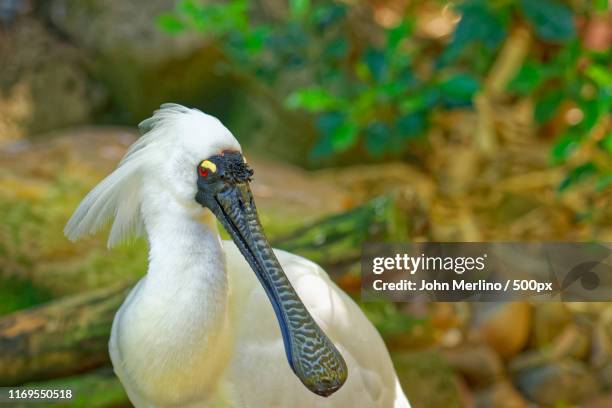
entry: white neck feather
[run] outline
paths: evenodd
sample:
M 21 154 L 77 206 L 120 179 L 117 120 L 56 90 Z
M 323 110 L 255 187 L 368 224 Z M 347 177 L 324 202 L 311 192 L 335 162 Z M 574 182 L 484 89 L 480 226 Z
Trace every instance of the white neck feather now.
M 199 222 L 196 217 L 202 213 L 202 208 L 188 208 L 180 204 L 170 193 L 159 186 L 143 187 L 141 209 L 150 246 L 148 271 L 143 289 L 164 315 L 164 320 L 173 324 L 174 338 L 179 334 L 189 337 L 194 337 L 214 342 L 212 335 L 220 332 L 220 328 L 227 322 L 228 286 L 224 252 L 216 228 Z
M 145 183 L 142 190 L 141 210 L 150 246 L 148 273 L 122 307 L 122 314 L 117 331 L 120 352 L 124 355 L 125 370 L 134 373 L 135 386 L 143 393 L 165 401 L 164 406 L 183 406 L 181 402 L 193 400 L 203 392 L 212 393 L 229 362 L 232 344 L 229 320 L 229 307 L 228 284 L 224 254 L 216 228 L 202 224 L 196 218 L 195 208 L 189 208 L 181 204 L 166 190 L 158 186 L 149 186 Z M 164 388 L 158 384 L 172 384 Z M 174 390 L 168 395 L 167 389 Z

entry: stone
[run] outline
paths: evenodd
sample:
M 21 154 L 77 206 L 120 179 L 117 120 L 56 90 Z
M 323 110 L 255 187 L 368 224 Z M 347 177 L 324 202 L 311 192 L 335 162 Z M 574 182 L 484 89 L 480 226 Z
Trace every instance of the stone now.
M 44 13 L 53 25 L 73 42 L 86 49 L 104 56 L 121 55 L 151 65 L 163 63 L 173 59 L 187 57 L 202 46 L 205 40 L 202 36 L 195 33 L 173 36 L 156 27 L 156 17 L 162 13 L 174 10 L 176 0 L 151 0 L 144 3 L 127 2 L 119 0 L 49 0 L 45 6 Z
M 220 81 L 216 69 L 216 63 L 220 60 L 219 51 L 212 47 L 210 39 L 194 30 L 172 35 L 156 27 L 156 17 L 162 13 L 173 10 L 176 2 L 172 0 L 153 0 L 145 2 L 130 2 L 119 0 L 52 0 L 45 3 L 41 13 L 46 20 L 70 42 L 88 55 L 90 74 L 104 84 L 109 94 L 111 111 L 104 114 L 111 117 L 114 123 L 136 123 L 146 117 L 162 103 L 170 101 L 205 107 L 209 111 L 215 111 L 215 104 L 227 104 L 229 92 L 219 94 L 226 82 Z
M 503 377 L 504 368 L 501 360 L 499 356 L 487 346 L 475 345 L 464 345 L 453 349 L 445 350 L 442 352 L 453 369 L 464 376 L 468 383 L 474 388 L 481 388 L 496 382 Z
M 568 325 L 555 339 L 551 347 L 554 358 L 573 357 L 579 359 L 585 358 L 588 354 L 590 346 L 590 340 L 588 334 L 589 330 L 577 325 Z
M 394 353 L 392 357 L 400 383 L 412 406 L 417 407 L 444 407 L 451 408 L 467 406 L 464 393 L 461 387 L 461 383 L 454 374 L 452 368 L 441 354 L 434 350 L 425 350 L 427 351 Z
M 594 397 L 581 402 L 581 408 L 608 408 L 612 406 L 612 393 L 608 393 L 606 394 L 598 395 Z
M 592 336 L 590 362 L 595 367 L 601 367 L 607 365 L 612 359 L 612 308 L 606 308 L 600 314 L 592 329 Z
M 604 387 L 605 389 L 612 390 L 612 358 L 607 361 L 597 368 L 596 373 L 597 377 Z
M 527 408 L 528 404 L 517 390 L 507 380 L 493 384 L 477 393 L 476 392 L 474 407 L 477 408 L 487 408 L 491 407 L 500 408 Z
M 508 362 L 507 367 L 508 370 L 511 375 L 515 375 L 520 372 L 536 367 L 549 362 L 553 361 L 553 357 L 549 349 L 537 350 L 539 349 L 531 349 L 525 351 L 514 357 Z
M 104 93 L 100 87 L 90 80 L 85 68 L 86 59 L 79 50 L 59 38 L 39 21 L 29 16 L 24 16 L 14 21 L 7 30 L 0 32 L 0 144 L 59 128 L 86 123 L 104 99 Z
M 484 341 L 503 358 L 508 358 L 513 356 L 522 350 L 526 345 L 529 337 L 531 324 L 531 306 L 526 302 L 506 302 L 504 303 L 491 303 L 475 304 L 474 312 L 475 312 L 473 328 L 477 337 Z
M 520 392 L 529 400 L 545 406 L 556 406 L 560 404 L 572 404 L 596 395 L 600 387 L 597 381 L 584 363 L 574 359 L 568 358 L 558 361 L 547 362 L 518 371 L 514 376 L 513 381 Z
M 565 303 L 557 302 L 544 302 L 533 305 L 532 338 L 532 345 L 537 348 L 551 344 L 553 340 L 559 335 L 568 324 L 572 322 L 572 316 L 570 311 L 567 307 Z

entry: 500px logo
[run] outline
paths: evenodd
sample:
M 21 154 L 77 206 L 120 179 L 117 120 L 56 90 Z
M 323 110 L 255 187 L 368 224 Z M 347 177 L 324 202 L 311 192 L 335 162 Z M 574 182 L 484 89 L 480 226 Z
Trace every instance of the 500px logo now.
M 603 260 L 609 258 L 612 253 L 609 247 L 603 246 L 599 246 L 599 250 L 596 255 L 596 259 L 581 262 L 570 267 L 568 271 L 563 274 L 563 278 L 560 283 L 558 277 L 560 273 L 552 262 L 547 257 L 549 277 L 554 289 L 551 293 L 551 297 L 559 296 L 562 301 L 592 300 L 594 296 L 598 298 L 595 293 L 603 285 L 609 287 L 612 283 L 612 266 Z

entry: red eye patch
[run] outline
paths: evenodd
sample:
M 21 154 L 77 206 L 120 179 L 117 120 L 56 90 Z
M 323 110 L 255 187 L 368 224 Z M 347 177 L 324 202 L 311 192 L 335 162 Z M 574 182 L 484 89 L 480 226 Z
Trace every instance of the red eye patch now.
M 207 177 L 209 173 L 208 169 L 206 169 L 200 166 L 198 166 L 198 171 L 199 175 L 203 177 Z

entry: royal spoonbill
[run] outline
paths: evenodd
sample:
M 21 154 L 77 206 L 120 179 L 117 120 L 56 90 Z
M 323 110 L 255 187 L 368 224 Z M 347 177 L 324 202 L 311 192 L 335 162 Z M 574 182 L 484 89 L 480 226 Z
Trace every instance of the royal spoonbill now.
M 165 104 L 139 125 L 142 135 L 128 150 L 116 169 L 91 191 L 80 204 L 66 226 L 65 234 L 72 240 L 96 231 L 110 218 L 114 218 L 108 242 L 109 248 L 133 235 L 145 234 L 149 244 L 149 264 L 147 273 L 135 286 L 115 316 L 109 346 L 113 367 L 135 407 L 292 407 L 409 407 L 382 339 L 355 303 L 335 285 L 319 266 L 299 256 L 271 248 L 263 232 L 249 186 L 253 171 L 244 158 L 238 141 L 216 117 L 175 104 Z M 228 232 L 233 241 L 221 241 L 214 217 Z

